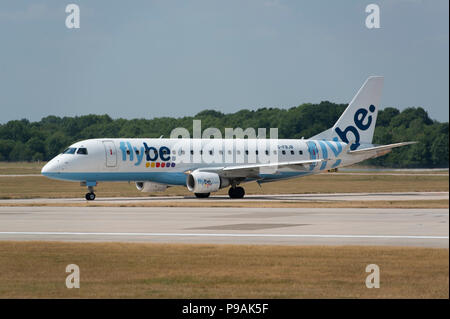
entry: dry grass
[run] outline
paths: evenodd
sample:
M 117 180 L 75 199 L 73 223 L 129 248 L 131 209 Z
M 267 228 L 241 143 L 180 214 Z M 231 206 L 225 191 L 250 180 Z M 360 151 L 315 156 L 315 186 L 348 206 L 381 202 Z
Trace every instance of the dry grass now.
M 321 174 L 263 184 L 261 188 L 255 183 L 248 183 L 244 185 L 247 194 L 263 195 L 268 194 L 328 193 L 393 192 L 411 192 L 418 191 L 425 192 L 449 190 L 449 176 L 422 176 L 362 175 L 343 175 Z M 41 176 L 28 176 L 26 177 L 0 177 L 0 198 L 4 199 L 15 198 L 50 198 L 83 197 L 86 192 L 86 187 L 80 187 L 79 183 L 51 180 Z M 100 197 L 112 197 L 123 196 L 128 197 L 170 196 L 174 195 L 189 196 L 193 195 L 184 187 L 171 187 L 161 193 L 142 193 L 138 191 L 133 183 L 120 182 L 116 183 L 106 182 L 100 184 L 96 189 L 96 194 Z M 217 194 L 226 194 L 228 190 L 224 189 Z
M 23 174 L 40 174 L 42 167 L 47 163 L 45 162 L 0 162 L 0 175 Z
M 0 298 L 241 298 L 449 298 L 449 256 L 448 249 L 382 247 L 313 247 L 225 245 L 150 244 L 31 242 L 0 242 Z M 81 276 L 81 289 L 67 289 L 65 285 L 65 266 L 73 263 L 79 265 Z M 365 266 L 376 263 L 381 271 L 381 288 L 368 290 L 365 285 Z

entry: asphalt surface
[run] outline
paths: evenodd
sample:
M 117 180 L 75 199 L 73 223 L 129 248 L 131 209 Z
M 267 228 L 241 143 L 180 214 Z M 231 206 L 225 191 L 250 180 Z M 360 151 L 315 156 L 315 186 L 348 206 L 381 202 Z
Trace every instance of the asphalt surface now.
M 290 208 L 259 208 L 143 207 L 0 207 L 0 240 L 104 241 L 141 242 L 251 244 L 314 245 L 392 245 L 396 246 L 449 247 L 449 209 L 414 209 Z
M 288 201 L 309 202 L 323 201 L 321 202 L 338 201 L 384 201 L 421 200 L 449 200 L 449 192 L 399 192 L 397 193 L 353 193 L 313 194 L 291 194 L 269 195 L 247 195 L 242 199 L 233 199 L 232 202 Z M 145 203 L 155 201 L 180 202 L 219 201 L 230 202 L 228 195 L 220 195 L 212 194 L 211 197 L 204 199 L 198 199 L 193 196 L 159 196 L 137 197 L 112 197 L 106 198 L 98 197 L 94 202 L 121 204 L 134 204 Z M 36 205 L 48 203 L 54 204 L 83 203 L 87 201 L 82 197 L 77 198 L 59 198 L 49 199 L 45 198 L 25 199 L 0 199 L 0 206 L 7 204 L 13 204 Z

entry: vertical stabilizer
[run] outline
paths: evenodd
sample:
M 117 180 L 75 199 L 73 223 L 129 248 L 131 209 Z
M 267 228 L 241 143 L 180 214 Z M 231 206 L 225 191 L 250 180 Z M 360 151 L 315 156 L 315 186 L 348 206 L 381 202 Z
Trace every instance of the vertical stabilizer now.
M 378 110 L 380 106 L 380 102 L 384 78 L 380 76 L 371 76 L 364 83 L 333 127 L 311 138 L 312 139 L 320 139 L 341 141 L 347 143 L 354 141 L 350 148 L 353 150 L 357 149 L 361 144 L 371 144 L 373 137 Z

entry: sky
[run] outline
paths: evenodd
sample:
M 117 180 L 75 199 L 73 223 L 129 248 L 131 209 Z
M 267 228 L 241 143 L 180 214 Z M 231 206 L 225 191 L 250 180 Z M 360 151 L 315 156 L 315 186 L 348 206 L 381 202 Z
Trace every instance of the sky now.
M 291 0 L 149 0 L 145 1 L 31 0 L 9 0 L 0 2 L 0 123 L 23 118 L 36 121 L 48 115 L 69 116 L 92 114 L 108 114 L 114 118 L 151 118 L 165 116 L 183 117 L 211 108 L 229 114 L 244 108 L 254 110 L 263 107 L 289 108 L 304 103 L 318 103 L 326 100 L 337 103 L 348 103 L 369 75 L 384 75 L 385 81 L 381 107 L 423 107 L 434 120 L 449 121 L 449 0 L 433 0 L 337 1 L 331 0 L 307 1 Z M 367 29 L 365 7 L 372 2 L 380 7 L 380 28 Z M 66 28 L 66 5 L 76 3 L 80 9 L 80 29 Z

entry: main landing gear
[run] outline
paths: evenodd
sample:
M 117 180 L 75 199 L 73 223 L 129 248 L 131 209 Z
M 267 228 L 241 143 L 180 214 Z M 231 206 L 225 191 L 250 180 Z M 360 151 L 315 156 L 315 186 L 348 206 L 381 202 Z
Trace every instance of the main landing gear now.
M 236 186 L 234 187 L 230 187 L 230 188 L 228 192 L 230 198 L 235 199 L 239 199 L 244 197 L 245 193 L 245 191 L 243 187 L 240 187 Z M 210 193 L 194 193 L 197 198 L 208 198 L 210 195 Z M 89 194 L 89 193 L 85 195 L 88 196 Z M 94 197 L 95 199 L 95 194 Z
M 92 186 L 88 186 L 88 190 L 89 192 L 85 194 L 85 199 L 89 201 L 95 200 L 96 196 L 94 192 L 94 187 Z
M 230 198 L 235 199 L 243 198 L 245 194 L 245 191 L 243 187 L 230 187 L 230 188 L 228 192 Z
M 210 193 L 194 193 L 197 198 L 208 198 L 210 195 Z

